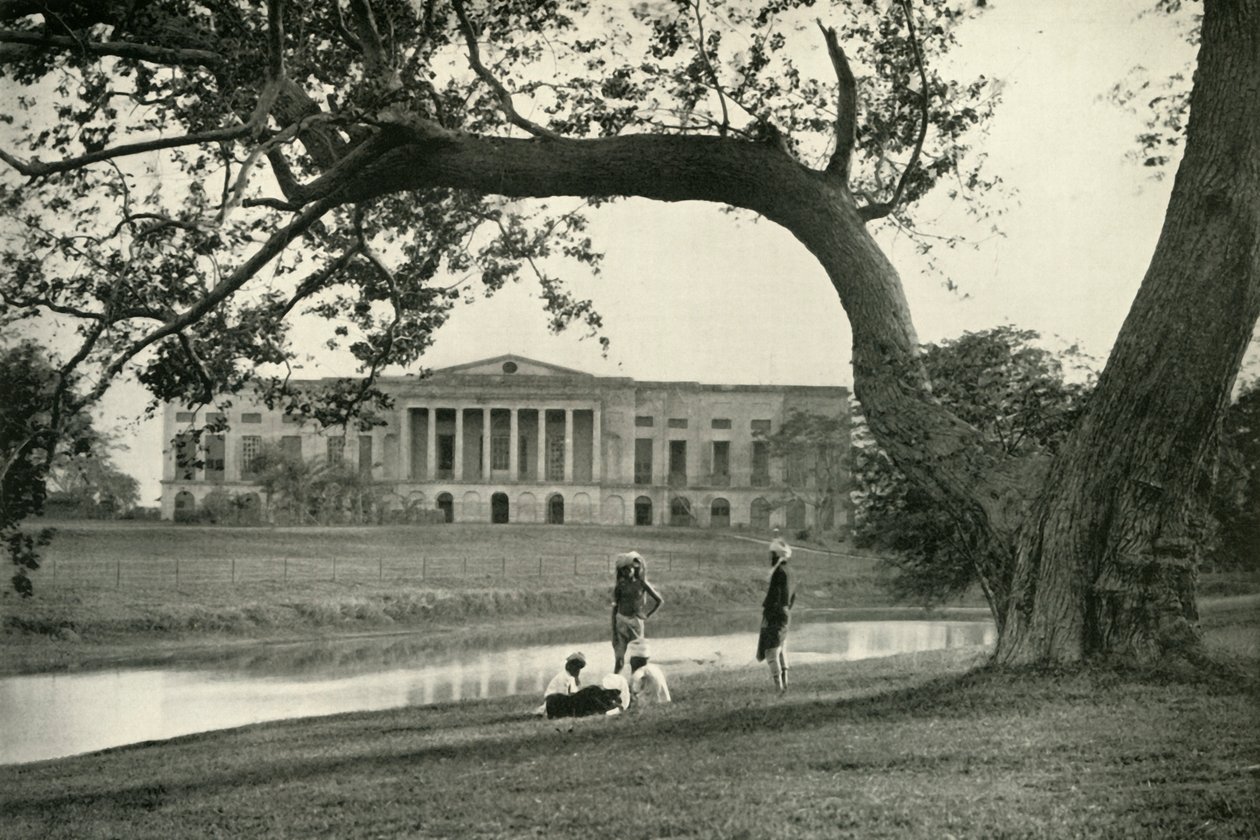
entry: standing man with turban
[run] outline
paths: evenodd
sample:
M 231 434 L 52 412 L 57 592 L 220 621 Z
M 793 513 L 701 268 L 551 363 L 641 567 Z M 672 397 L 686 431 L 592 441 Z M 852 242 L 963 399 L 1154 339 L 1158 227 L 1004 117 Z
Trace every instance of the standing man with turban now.
M 767 662 L 775 687 L 781 692 L 786 692 L 788 683 L 786 649 L 786 641 L 790 620 L 790 611 L 794 603 L 795 588 L 787 567 L 787 562 L 792 553 L 790 548 L 775 529 L 775 535 L 770 545 L 770 556 L 771 570 L 768 589 L 762 605 L 763 613 L 756 656 L 757 660 Z
M 616 563 L 616 576 L 613 594 L 612 613 L 612 640 L 615 660 L 614 673 L 620 673 L 624 666 L 627 646 L 634 640 L 644 638 L 645 621 L 661 607 L 663 600 L 659 593 L 646 579 L 645 560 L 636 552 L 632 551 L 618 556 Z M 649 596 L 654 601 L 650 610 L 646 607 Z

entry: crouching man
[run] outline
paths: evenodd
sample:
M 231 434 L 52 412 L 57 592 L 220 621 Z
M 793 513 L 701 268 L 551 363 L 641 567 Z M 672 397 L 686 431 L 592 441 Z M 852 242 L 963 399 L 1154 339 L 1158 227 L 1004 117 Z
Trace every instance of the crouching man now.
M 620 692 L 615 689 L 607 689 L 600 685 L 582 686 L 580 674 L 587 662 L 582 652 L 573 652 L 566 658 L 564 669 L 554 676 L 544 692 L 545 715 L 549 718 L 576 717 L 606 713 L 620 708 L 622 700 Z
M 649 661 L 649 651 L 647 641 L 641 638 L 628 643 L 627 652 L 631 669 L 630 687 L 631 703 L 638 704 L 667 703 L 671 702 L 671 696 L 664 672 L 659 666 Z

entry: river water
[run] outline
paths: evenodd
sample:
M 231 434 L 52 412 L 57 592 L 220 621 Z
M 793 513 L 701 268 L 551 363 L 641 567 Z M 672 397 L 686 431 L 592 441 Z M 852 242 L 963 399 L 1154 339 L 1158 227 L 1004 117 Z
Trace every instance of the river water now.
M 583 650 L 590 662 L 585 674 L 596 678 L 611 668 L 611 647 L 606 639 L 510 646 L 511 642 L 479 643 L 476 649 L 438 649 L 399 637 L 266 648 L 205 666 L 171 666 L 0 677 L 0 763 L 19 763 L 67 756 L 122 745 L 273 720 L 521 695 L 523 711 L 539 703 L 544 687 L 573 649 Z M 939 621 L 817 621 L 796 625 L 788 641 L 793 664 L 873 658 L 901 653 L 993 643 L 996 631 L 989 622 Z M 717 635 L 684 635 L 651 639 L 651 658 L 672 677 L 708 668 L 754 667 L 756 635 L 750 631 Z

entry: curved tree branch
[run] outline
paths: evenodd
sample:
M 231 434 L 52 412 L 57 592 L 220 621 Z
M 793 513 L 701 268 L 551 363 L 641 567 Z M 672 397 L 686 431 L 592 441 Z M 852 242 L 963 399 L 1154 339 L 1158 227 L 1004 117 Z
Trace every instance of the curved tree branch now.
M 37 161 L 25 162 L 0 149 L 0 159 L 7 163 L 24 176 L 35 178 L 74 170 L 90 164 L 122 157 L 158 150 L 198 144 L 231 141 L 250 134 L 256 127 L 249 123 L 210 131 L 120 145 L 79 156 L 48 164 Z
M 462 32 L 466 42 L 470 67 L 498 96 L 501 109 L 511 124 L 516 126 L 537 137 L 552 139 L 561 139 L 560 135 L 521 116 L 515 109 L 511 93 L 505 87 L 485 66 L 481 60 L 475 32 L 469 20 L 462 0 L 452 0 L 452 4 L 457 14 Z
M 225 301 L 292 242 L 317 222 L 337 202 L 329 197 L 307 207 L 285 227 L 277 231 L 231 275 L 222 279 L 197 303 L 151 332 L 135 341 L 109 362 L 96 385 L 83 399 L 85 405 L 100 398 L 130 360 L 150 346 L 195 324 Z
M 226 63 L 224 57 L 212 51 L 190 48 L 173 48 L 126 41 L 85 41 L 75 37 L 20 30 L 0 30 L 0 44 L 18 44 L 39 47 L 50 47 L 74 51 L 95 56 L 114 56 L 167 66 L 204 67 L 208 69 L 222 69 Z

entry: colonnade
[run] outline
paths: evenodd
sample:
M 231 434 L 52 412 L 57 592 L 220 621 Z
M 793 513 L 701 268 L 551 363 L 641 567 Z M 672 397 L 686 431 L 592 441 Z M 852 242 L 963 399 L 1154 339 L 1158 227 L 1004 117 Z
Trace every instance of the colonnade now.
M 590 481 L 595 484 L 602 480 L 602 414 L 600 405 L 591 403 L 540 407 L 525 405 L 466 405 L 437 402 L 422 404 L 407 403 L 400 407 L 400 474 L 404 480 L 425 481 L 448 479 L 455 481 L 484 480 L 574 482 L 576 431 L 575 414 L 588 412 L 591 416 L 589 447 Z M 453 423 L 447 425 L 446 435 L 453 433 L 453 449 L 450 474 L 439 475 L 439 424 L 446 425 L 439 417 L 439 412 L 453 412 Z M 507 468 L 495 468 L 493 460 L 494 415 L 507 411 Z M 471 432 L 481 438 L 480 474 L 466 474 L 466 450 L 477 438 L 469 439 L 467 417 L 479 415 L 479 429 Z M 554 446 L 557 441 L 563 441 L 563 475 L 548 475 L 549 442 Z M 420 452 L 413 435 L 419 418 L 423 418 L 424 434 L 423 464 L 415 464 Z M 563 427 L 548 423 L 549 412 L 556 420 L 563 411 Z M 523 424 L 531 438 L 522 449 Z M 532 463 L 522 464 L 521 453 L 530 452 Z M 522 424 L 523 417 L 534 422 Z

